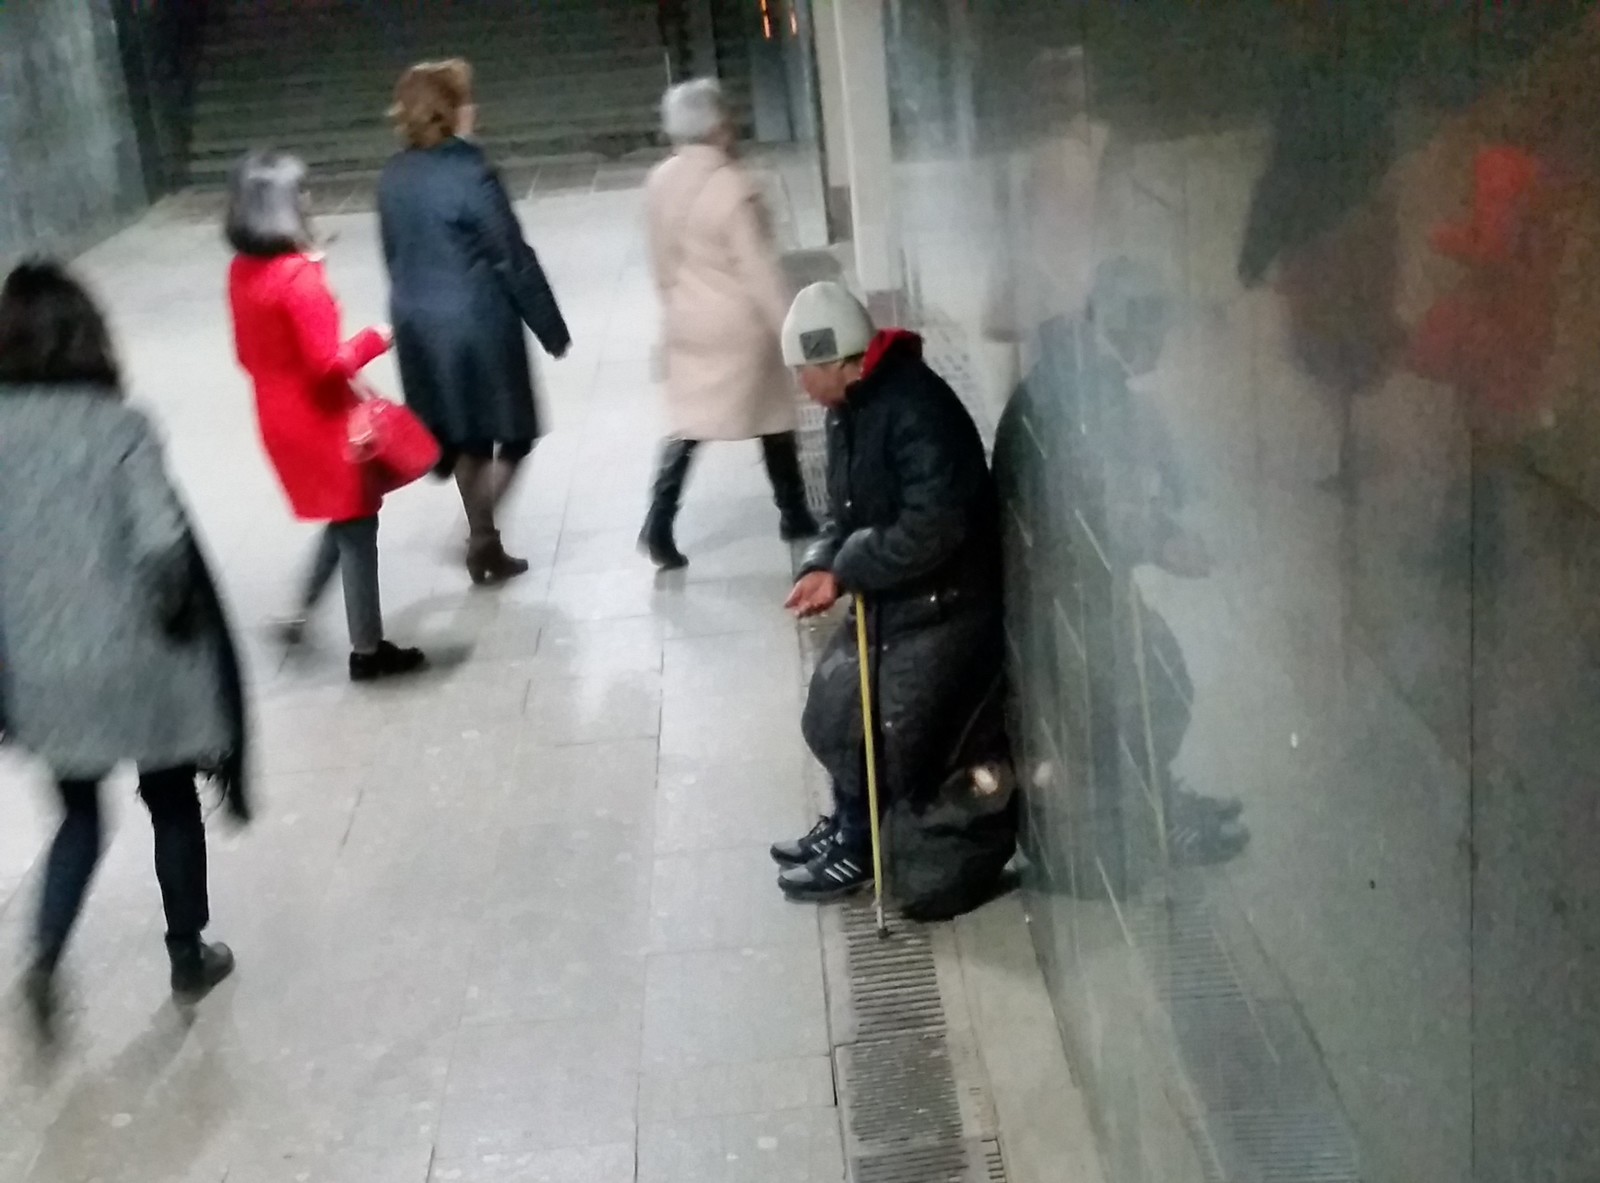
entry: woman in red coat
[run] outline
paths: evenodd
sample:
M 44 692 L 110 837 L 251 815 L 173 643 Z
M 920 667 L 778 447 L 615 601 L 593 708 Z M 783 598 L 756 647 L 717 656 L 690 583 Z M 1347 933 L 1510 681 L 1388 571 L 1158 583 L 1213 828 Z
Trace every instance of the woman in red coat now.
M 299 613 L 283 627 L 284 639 L 295 644 L 303 635 L 306 619 L 337 571 L 341 571 L 352 650 L 349 664 L 351 680 L 364 681 L 415 671 L 425 663 L 420 650 L 398 648 L 384 639 L 378 581 L 377 532 L 381 498 L 363 467 L 347 458 L 347 415 L 361 401 L 350 381 L 360 369 L 390 348 L 389 333 L 372 327 L 341 341 L 338 310 L 320 256 L 311 253 L 302 163 L 291 155 L 253 152 L 237 165 L 231 184 L 225 234 L 237 253 L 229 272 L 229 293 L 238 359 L 254 382 L 262 441 L 297 518 L 327 523 L 304 586 Z

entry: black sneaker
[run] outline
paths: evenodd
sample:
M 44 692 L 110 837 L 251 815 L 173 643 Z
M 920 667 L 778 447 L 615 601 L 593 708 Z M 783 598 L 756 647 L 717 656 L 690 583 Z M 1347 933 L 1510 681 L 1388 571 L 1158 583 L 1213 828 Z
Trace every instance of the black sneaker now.
M 822 816 L 809 832 L 800 838 L 774 843 L 770 848 L 770 854 L 774 861 L 785 866 L 798 866 L 808 862 L 828 846 L 837 834 L 838 826 L 836 819 L 828 816 Z
M 1239 818 L 1243 810 L 1243 804 L 1238 798 L 1204 796 L 1180 785 L 1174 789 L 1174 808 L 1177 813 L 1184 816 L 1202 817 L 1212 815 L 1223 821 L 1233 821 Z
M 828 847 L 803 866 L 791 867 L 779 873 L 778 885 L 788 899 L 798 902 L 824 902 L 846 898 L 872 883 L 871 856 L 848 850 L 835 840 L 830 840 Z
M 398 647 L 387 641 L 383 641 L 375 652 L 368 654 L 352 653 L 349 660 L 349 675 L 352 682 L 366 682 L 416 672 L 426 664 L 426 657 L 420 649 Z
M 1168 853 L 1173 864 L 1183 866 L 1213 866 L 1228 862 L 1242 853 L 1250 841 L 1250 831 L 1241 821 L 1227 819 L 1214 813 L 1168 819 Z
M 198 942 L 189 948 L 169 948 L 172 966 L 171 979 L 172 992 L 179 1003 L 192 1004 L 203 998 L 217 985 L 228 977 L 235 969 L 235 957 L 225 944 Z

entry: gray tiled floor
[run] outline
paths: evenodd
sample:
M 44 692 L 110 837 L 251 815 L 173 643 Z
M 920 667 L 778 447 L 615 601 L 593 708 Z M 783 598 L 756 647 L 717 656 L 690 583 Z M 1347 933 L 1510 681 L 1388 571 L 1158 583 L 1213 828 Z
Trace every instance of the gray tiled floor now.
M 383 588 L 392 636 L 425 644 L 442 659 L 433 674 L 409 686 L 354 689 L 342 678 L 341 613 L 330 603 L 309 652 L 285 662 L 259 634 L 292 589 L 310 534 L 290 520 L 255 438 L 248 389 L 233 365 L 220 292 L 226 259 L 213 226 L 184 221 L 180 204 L 105 244 L 83 262 L 110 307 L 135 396 L 162 424 L 174 470 L 224 574 L 248 648 L 259 728 L 261 820 L 247 833 L 212 828 L 214 931 L 238 949 L 241 971 L 186 1024 L 168 1004 L 147 829 L 121 779 L 106 794 L 116 831 L 71 954 L 68 1040 L 55 1062 L 40 1061 L 26 1041 L 9 986 L 23 955 L 37 859 L 54 816 L 40 771 L 9 757 L 0 766 L 0 1183 L 372 1183 L 810 1183 L 843 1178 L 816 916 L 777 898 L 764 843 L 807 826 L 798 725 L 800 670 L 795 630 L 780 608 L 790 568 L 753 444 L 707 447 L 698 461 L 680 532 L 694 565 L 658 580 L 632 549 L 659 420 L 648 369 L 656 315 L 641 253 L 639 195 L 585 184 L 582 195 L 553 194 L 523 208 L 575 330 L 571 357 L 540 364 L 550 429 L 504 523 L 508 544 L 534 562 L 529 577 L 496 593 L 473 592 L 458 565 L 463 529 L 452 489 L 427 483 L 394 496 L 383 517 Z M 331 219 L 330 267 L 352 325 L 385 319 L 374 227 L 365 215 Z M 392 392 L 395 376 L 383 361 L 372 376 Z

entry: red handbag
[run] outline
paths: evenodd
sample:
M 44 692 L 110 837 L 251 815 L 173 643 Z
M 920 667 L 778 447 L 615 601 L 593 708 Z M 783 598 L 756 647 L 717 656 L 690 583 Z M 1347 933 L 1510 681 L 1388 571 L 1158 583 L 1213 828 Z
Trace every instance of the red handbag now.
M 348 415 L 346 456 L 366 469 L 381 496 L 413 483 L 433 470 L 441 460 L 441 448 L 429 430 L 412 411 L 354 383 L 353 388 L 362 400 Z

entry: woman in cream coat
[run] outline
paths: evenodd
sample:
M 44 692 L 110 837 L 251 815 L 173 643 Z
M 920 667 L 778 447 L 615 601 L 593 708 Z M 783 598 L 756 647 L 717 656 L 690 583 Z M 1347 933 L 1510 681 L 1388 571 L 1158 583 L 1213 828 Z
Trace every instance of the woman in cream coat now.
M 662 104 L 664 130 L 677 150 L 651 173 L 646 189 L 652 271 L 662 307 L 662 357 L 667 435 L 639 545 L 664 570 L 683 566 L 687 561 L 675 545 L 673 526 L 693 454 L 701 441 L 760 438 L 766 467 L 781 516 L 780 534 L 786 541 L 811 536 L 817 528 L 806 502 L 795 443 L 796 400 L 780 354 L 778 337 L 790 299 L 757 185 L 733 158 L 736 133 L 715 80 L 697 80 L 668 89 Z

